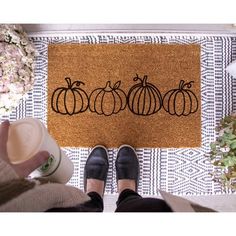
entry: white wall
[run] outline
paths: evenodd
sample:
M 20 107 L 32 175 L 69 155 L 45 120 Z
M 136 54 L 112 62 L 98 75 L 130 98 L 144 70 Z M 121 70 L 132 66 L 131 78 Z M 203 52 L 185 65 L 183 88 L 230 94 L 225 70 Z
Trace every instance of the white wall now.
M 24 29 L 29 32 L 56 31 L 85 31 L 94 31 L 105 32 L 109 31 L 122 32 L 169 32 L 196 32 L 219 33 L 236 33 L 236 24 L 179 24 L 23 24 Z

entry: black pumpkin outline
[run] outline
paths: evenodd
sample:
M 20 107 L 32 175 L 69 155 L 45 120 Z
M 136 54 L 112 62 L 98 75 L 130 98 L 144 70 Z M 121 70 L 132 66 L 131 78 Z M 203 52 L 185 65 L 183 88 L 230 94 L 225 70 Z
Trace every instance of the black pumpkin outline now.
M 87 94 L 83 89 L 79 88 L 80 84 L 86 85 L 81 81 L 74 81 L 72 84 L 70 76 L 65 78 L 65 79 L 67 83 L 68 87 L 60 87 L 54 90 L 54 91 L 51 98 L 51 106 L 53 111 L 62 115 L 68 115 L 72 116 L 72 115 L 81 113 L 86 111 L 88 107 L 89 103 L 88 95 Z M 72 113 L 68 111 L 66 104 L 66 94 L 68 90 L 71 90 L 74 97 L 74 101 L 76 101 L 76 100 L 74 92 L 75 90 L 80 96 L 82 103 L 81 109 L 77 112 L 75 112 L 76 108 L 76 102 L 74 102 L 73 112 Z M 58 101 L 60 96 L 63 91 L 66 91 L 64 97 L 64 105 L 66 112 L 63 112 L 59 111 L 58 104 L 59 106 Z M 56 101 L 56 109 L 54 106 L 54 97 L 56 93 L 58 90 L 62 90 L 57 94 Z M 83 92 L 86 97 L 86 102 L 84 102 L 84 100 L 80 92 Z M 76 85 L 76 87 L 72 87 L 75 85 Z M 87 103 L 87 105 L 83 105 Z M 77 91 L 78 90 L 80 91 Z
M 163 100 L 163 106 L 164 110 L 170 114 L 171 115 L 177 115 L 178 117 L 183 116 L 188 116 L 193 113 L 197 112 L 198 108 L 198 100 L 196 95 L 195 95 L 193 91 L 189 90 L 192 86 L 192 83 L 194 83 L 194 81 L 191 81 L 187 83 L 186 84 L 184 80 L 180 80 L 179 84 L 179 88 L 170 90 L 164 95 Z M 175 104 L 177 95 L 180 91 L 183 95 L 184 100 L 183 105 L 183 111 L 181 114 L 177 114 L 175 108 Z M 190 112 L 186 114 L 185 111 L 185 96 L 183 92 L 183 91 L 187 93 L 190 99 Z M 174 99 L 173 104 L 174 102 L 174 114 L 170 113 L 169 109 L 170 105 L 169 106 L 170 100 L 170 99 L 174 93 L 176 93 Z M 196 105 L 196 107 L 194 111 L 192 111 L 192 105 L 193 101 L 191 95 L 190 97 L 189 92 L 192 94 L 195 99 Z M 169 96 L 167 109 L 165 106 L 165 100 L 167 96 L 170 92 L 172 94 L 170 95 Z M 184 89 L 184 88 L 186 85 L 188 89 Z
M 147 116 L 152 115 L 158 112 L 162 107 L 162 97 L 161 93 L 157 87 L 151 83 L 147 82 L 148 76 L 146 75 L 145 74 L 142 80 L 136 73 L 136 77 L 133 78 L 134 81 L 140 80 L 141 82 L 137 84 L 130 88 L 130 89 L 127 96 L 127 103 L 130 110 L 130 111 L 136 115 Z M 134 104 L 134 100 L 133 98 L 131 106 L 130 104 L 130 96 L 134 89 L 138 88 L 138 87 L 142 89 L 141 93 L 140 91 L 140 95 L 141 95 L 143 91 L 148 86 L 152 88 L 153 89 L 147 89 L 150 97 L 152 93 L 152 95 L 155 100 L 153 112 L 149 113 L 152 106 L 152 102 L 150 100 L 149 108 L 147 114 L 142 114 L 144 113 L 145 105 L 144 105 L 140 114 L 139 110 L 138 108 L 138 112 L 135 112 L 133 108 Z M 158 97 L 159 105 L 159 107 L 156 111 L 157 101 L 156 97 Z M 136 95 L 139 90 L 140 89 L 138 89 L 133 96 L 134 99 Z M 137 107 L 139 107 L 140 96 L 139 96 L 138 100 Z M 156 96 L 154 92 L 154 90 L 156 92 Z M 144 96 L 145 98 L 145 93 Z
M 89 110 L 98 114 L 99 115 L 111 116 L 112 115 L 117 114 L 121 111 L 125 109 L 127 104 L 127 99 L 126 94 L 123 90 L 119 88 L 121 84 L 121 81 L 117 81 L 114 85 L 115 86 L 111 87 L 111 81 L 107 81 L 105 87 L 101 88 L 94 89 L 91 93 L 89 97 Z M 104 96 L 106 92 L 112 92 L 113 98 L 114 98 L 114 102 L 113 111 L 109 114 L 105 114 L 103 110 L 102 103 L 103 105 Z M 116 105 L 116 101 L 113 91 L 115 91 L 118 90 L 124 95 L 124 99 L 122 100 L 121 96 L 116 92 L 120 100 L 121 105 L 121 109 L 120 107 L 116 113 L 115 111 Z M 100 108 L 101 112 L 98 112 L 96 108 L 96 102 L 101 92 L 105 92 L 104 93 L 102 96 L 101 102 L 101 106 Z M 92 103 L 91 98 L 96 91 L 99 91 L 97 95 L 96 95 L 92 106 L 91 103 Z M 109 91 L 104 90 L 109 87 L 111 90 Z M 125 104 L 122 103 L 125 102 Z

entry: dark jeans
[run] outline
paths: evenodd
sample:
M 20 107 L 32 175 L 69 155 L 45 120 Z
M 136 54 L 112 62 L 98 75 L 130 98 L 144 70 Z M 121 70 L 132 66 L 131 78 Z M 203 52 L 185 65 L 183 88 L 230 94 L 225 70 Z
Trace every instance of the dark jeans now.
M 139 194 L 134 191 L 129 189 L 125 189 L 125 190 L 121 192 L 118 199 L 116 203 L 117 205 L 115 212 L 172 212 L 171 208 L 168 206 L 164 200 L 153 198 L 142 198 Z M 66 208 L 54 208 L 47 211 L 49 212 L 102 212 L 104 208 L 103 200 L 100 196 L 100 195 L 95 192 L 91 192 L 87 194 L 90 196 L 91 200 L 87 202 L 74 207 Z
M 172 212 L 171 208 L 169 207 L 165 201 L 161 199 L 151 198 L 143 198 L 136 192 L 129 189 L 124 189 L 126 190 L 122 191 L 118 198 L 116 212 Z

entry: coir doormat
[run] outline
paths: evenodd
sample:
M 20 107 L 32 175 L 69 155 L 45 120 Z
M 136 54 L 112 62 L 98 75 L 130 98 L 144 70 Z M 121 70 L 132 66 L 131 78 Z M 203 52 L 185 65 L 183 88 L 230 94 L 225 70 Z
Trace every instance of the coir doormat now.
M 96 44 L 92 45 L 76 44 L 53 44 L 48 47 L 48 129 L 61 146 L 91 147 L 97 144 L 102 144 L 108 147 L 117 147 L 125 143 L 137 147 L 201 147 L 201 120 L 200 45 L 170 45 L 148 44 Z

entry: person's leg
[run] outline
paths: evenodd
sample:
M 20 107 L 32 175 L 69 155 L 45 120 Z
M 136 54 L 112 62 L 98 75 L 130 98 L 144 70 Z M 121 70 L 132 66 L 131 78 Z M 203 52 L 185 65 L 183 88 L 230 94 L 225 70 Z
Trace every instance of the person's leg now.
M 47 211 L 49 212 L 102 212 L 104 208 L 103 200 L 103 196 L 105 188 L 106 180 L 109 166 L 108 161 L 108 155 L 105 147 L 101 146 L 96 146 L 92 151 L 89 156 L 86 162 L 84 170 L 84 191 L 90 196 L 91 200 L 73 207 L 65 208 L 54 208 Z
M 119 149 L 117 156 L 116 163 L 117 183 L 119 195 L 116 212 L 169 212 L 173 210 L 169 207 L 164 200 L 153 198 L 142 198 L 137 192 L 138 187 L 139 171 L 139 164 L 137 156 L 134 149 L 127 145 L 122 145 Z
M 99 145 L 94 148 L 93 149 L 88 158 L 85 165 L 84 172 L 84 190 L 91 198 L 91 200 L 81 205 L 80 204 L 80 209 L 84 209 L 84 211 L 89 211 L 102 212 L 104 208 L 103 200 L 103 196 L 105 189 L 106 182 L 108 171 L 109 165 L 108 158 L 108 154 L 106 148 L 102 146 Z
M 86 202 L 75 207 L 75 211 L 80 212 L 103 212 L 104 206 L 103 201 L 103 197 L 102 199 L 101 195 L 96 192 L 89 192 L 88 195 L 91 199 L 90 201 Z
M 171 208 L 167 205 L 165 201 L 161 199 L 151 198 L 142 198 L 138 193 L 133 190 L 129 189 L 124 189 L 120 194 L 118 199 L 117 204 L 116 212 L 172 212 Z
M 52 208 L 46 211 L 49 212 L 102 212 L 104 207 L 103 202 L 103 200 L 101 196 L 96 192 L 89 192 L 88 194 L 90 197 L 92 199 L 82 204 L 76 205 L 78 206 L 63 208 Z

